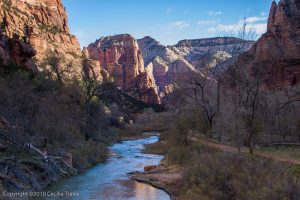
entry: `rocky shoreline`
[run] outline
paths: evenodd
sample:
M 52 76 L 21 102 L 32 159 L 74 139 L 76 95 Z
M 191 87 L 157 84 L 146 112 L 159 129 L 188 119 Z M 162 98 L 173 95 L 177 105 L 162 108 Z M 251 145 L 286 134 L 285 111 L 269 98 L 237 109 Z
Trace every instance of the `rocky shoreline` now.
M 164 191 L 169 194 L 172 200 L 176 200 L 178 199 L 182 184 L 183 170 L 179 165 L 171 165 L 167 163 L 166 158 L 157 166 L 148 166 L 144 167 L 144 172 L 132 172 L 128 173 L 130 179 L 142 183 L 150 185 L 156 188 Z M 145 146 L 144 153 L 148 154 L 152 154 L 165 155 L 165 145 L 162 141 L 158 141 L 157 143 Z
M 153 167 L 150 171 L 138 172 L 132 172 L 128 174 L 130 179 L 143 183 L 147 184 L 164 191 L 170 195 L 171 199 L 175 200 L 178 199 L 179 192 L 181 187 L 182 173 L 182 171 L 179 166 L 167 166 L 163 164 L 158 165 L 160 166 L 150 166 L 148 167 Z M 145 169 L 147 168 L 146 166 Z

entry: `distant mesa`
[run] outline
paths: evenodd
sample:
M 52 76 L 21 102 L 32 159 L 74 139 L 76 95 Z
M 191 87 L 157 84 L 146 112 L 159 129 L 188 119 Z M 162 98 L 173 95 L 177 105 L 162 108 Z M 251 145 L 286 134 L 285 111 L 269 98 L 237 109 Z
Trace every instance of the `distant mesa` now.
M 164 46 L 154 39 L 148 36 L 147 36 L 137 41 L 143 53 L 146 69 L 151 68 L 152 72 L 160 91 L 163 91 L 175 82 L 187 79 L 189 77 L 189 73 L 195 70 L 201 71 L 204 68 L 214 68 L 218 62 L 226 66 L 225 67 L 235 62 L 238 56 L 242 53 L 250 49 L 254 42 L 231 37 L 223 37 L 203 39 L 185 40 L 179 41 L 178 44 L 171 46 Z

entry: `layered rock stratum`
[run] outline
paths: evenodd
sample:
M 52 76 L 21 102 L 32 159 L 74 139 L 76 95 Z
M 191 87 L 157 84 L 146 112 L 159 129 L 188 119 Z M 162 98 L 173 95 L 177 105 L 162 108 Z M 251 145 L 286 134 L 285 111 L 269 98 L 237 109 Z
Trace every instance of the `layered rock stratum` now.
M 146 69 L 150 68 L 156 81 L 156 82 L 162 92 L 170 84 L 171 84 L 179 80 L 185 80 L 189 77 L 189 73 L 195 71 L 201 71 L 202 68 L 213 68 L 221 64 L 228 66 L 236 60 L 239 55 L 249 49 L 253 45 L 254 41 L 248 41 L 236 38 L 224 37 L 205 39 L 185 40 L 179 41 L 175 46 L 164 46 L 154 39 L 148 36 L 147 36 L 137 41 L 143 53 Z

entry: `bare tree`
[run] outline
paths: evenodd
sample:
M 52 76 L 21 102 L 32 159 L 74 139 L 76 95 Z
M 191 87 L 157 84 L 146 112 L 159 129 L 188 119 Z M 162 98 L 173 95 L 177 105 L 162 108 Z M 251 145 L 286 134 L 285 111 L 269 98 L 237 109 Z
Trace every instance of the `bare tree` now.
M 295 87 L 290 87 L 292 88 L 287 87 L 287 88 L 277 91 L 267 95 L 268 106 L 268 110 L 265 122 L 267 126 L 268 137 L 270 137 L 270 142 L 274 142 L 278 143 L 282 142 L 286 143 L 290 143 L 295 140 L 295 135 L 300 144 L 298 121 L 296 116 L 298 116 L 300 112 L 299 107 L 300 102 L 299 95 L 299 88 Z M 276 138 L 277 134 L 281 139 Z M 272 139 L 273 135 L 276 137 Z
M 101 84 L 99 74 L 96 74 L 96 72 L 94 70 L 90 60 L 87 58 L 83 58 L 82 63 L 83 68 L 82 73 L 82 85 L 84 92 L 84 94 L 85 102 L 88 103 L 92 100 L 93 97 L 96 97 L 99 86 Z
M 204 133 L 208 136 L 212 137 L 212 133 L 213 123 L 215 118 L 218 112 L 219 107 L 218 100 L 218 90 L 216 86 L 216 82 L 212 80 L 207 78 L 207 74 L 203 74 L 195 73 L 193 75 L 192 73 L 190 80 L 188 81 L 186 87 L 189 89 L 184 89 L 184 92 L 188 98 L 192 99 L 193 102 L 202 110 L 206 124 L 206 128 L 204 129 Z
M 233 47 L 229 47 L 226 49 L 223 48 L 219 50 L 227 53 L 233 57 L 225 59 L 220 55 L 216 55 L 213 59 L 214 66 L 209 65 L 205 66 L 197 66 L 198 72 L 192 72 L 190 78 L 185 84 L 184 89 L 182 90 L 185 95 L 196 103 L 203 112 L 204 117 L 206 122 L 206 128 L 205 133 L 210 137 L 217 133 L 219 139 L 221 140 L 221 129 L 217 130 L 215 125 L 220 124 L 216 122 L 221 110 L 223 100 L 220 98 L 224 98 L 222 86 L 224 81 L 225 76 L 224 75 L 228 69 L 228 66 L 232 64 L 236 61 L 238 53 L 246 51 L 250 47 L 248 41 L 253 39 L 254 35 L 253 30 L 249 26 L 246 19 L 246 17 L 241 25 L 240 30 L 236 32 L 224 32 L 222 37 L 233 37 L 240 38 L 241 42 Z M 240 74 L 240 72 L 236 71 L 236 75 L 241 76 L 245 74 Z M 238 79 L 243 81 L 243 78 Z
M 40 65 L 40 66 L 43 70 L 44 73 L 51 78 L 55 78 L 62 86 L 64 84 L 69 74 L 71 73 L 72 69 L 72 65 L 71 63 L 67 63 L 64 56 L 59 54 L 59 53 L 54 51 L 50 51 L 47 53 L 47 57 L 44 58 Z
M 1 94 L 6 98 L 1 101 L 0 112 L 0 116 L 3 116 L 7 120 L 7 125 L 3 132 L 5 137 L 11 142 L 11 148 L 10 153 L 12 154 L 14 151 L 14 158 L 17 160 L 19 154 L 21 149 L 28 145 L 32 143 L 32 141 L 36 134 L 33 127 L 37 112 L 39 111 L 38 101 L 32 94 L 32 87 L 22 85 L 21 81 L 16 77 L 14 81 L 5 86 L 4 90 L 0 90 Z

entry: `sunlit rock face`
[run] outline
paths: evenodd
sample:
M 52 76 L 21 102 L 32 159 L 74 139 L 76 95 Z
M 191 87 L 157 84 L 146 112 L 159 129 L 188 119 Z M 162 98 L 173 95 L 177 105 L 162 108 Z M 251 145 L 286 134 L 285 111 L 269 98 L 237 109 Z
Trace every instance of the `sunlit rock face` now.
M 137 42 L 132 36 L 128 35 L 114 35 L 116 36 L 103 37 L 98 40 L 94 43 L 89 45 L 87 49 L 88 49 L 90 58 L 100 61 L 101 66 L 106 69 L 109 74 L 114 77 L 117 86 L 125 88 L 129 87 L 131 83 L 140 73 L 145 72 L 143 58 Z
M 201 71 L 202 68 L 214 68 L 217 64 L 221 63 L 227 66 L 235 61 L 238 55 L 249 49 L 253 45 L 253 41 L 247 41 L 235 38 L 217 38 L 205 39 L 187 40 L 183 40 L 172 46 L 164 46 L 154 39 L 148 36 L 147 36 L 137 41 L 142 51 L 145 62 L 146 70 L 148 66 L 153 67 L 153 74 L 160 91 L 164 90 L 165 87 L 178 81 L 186 80 L 190 77 L 190 72 Z
M 137 41 L 135 38 L 128 34 L 122 34 L 113 36 L 103 37 L 91 44 L 87 47 L 89 58 L 99 61 L 102 68 L 107 71 L 109 75 L 113 78 L 116 85 L 121 88 L 129 94 L 134 97 L 144 102 L 151 104 L 158 104 L 160 101 L 157 92 L 155 80 L 153 76 L 153 72 L 151 68 L 145 70 L 143 57 Z
M 0 12 L 0 16 L 3 20 L 4 16 L 7 21 L 6 35 L 12 37 L 15 33 L 21 38 L 28 35 L 30 43 L 37 52 L 36 58 L 41 59 L 49 49 L 55 49 L 70 54 L 75 54 L 80 55 L 80 46 L 76 37 L 70 34 L 68 24 L 67 14 L 61 0 L 9 0 L 7 1 L 1 1 L 0 4 L 2 8 Z
M 262 36 L 250 50 L 241 56 L 237 62 L 237 65 L 242 66 L 246 66 L 249 73 L 253 76 L 262 76 L 265 88 L 272 89 L 296 85 L 300 83 L 300 0 L 281 0 L 278 4 L 274 1 L 272 4 L 269 16 L 267 32 Z
M 81 55 L 81 51 L 79 43 L 76 37 L 72 35 L 69 31 L 67 14 L 65 8 L 60 0 L 2 0 L 0 3 L 0 22 L 5 23 L 5 30 L 2 34 L 10 38 L 16 37 L 32 46 L 32 47 L 36 52 L 35 57 L 39 62 L 48 55 L 49 51 L 55 51 L 57 54 L 64 55 L 67 60 L 72 62 L 78 59 Z M 79 72 L 79 65 L 78 70 Z

